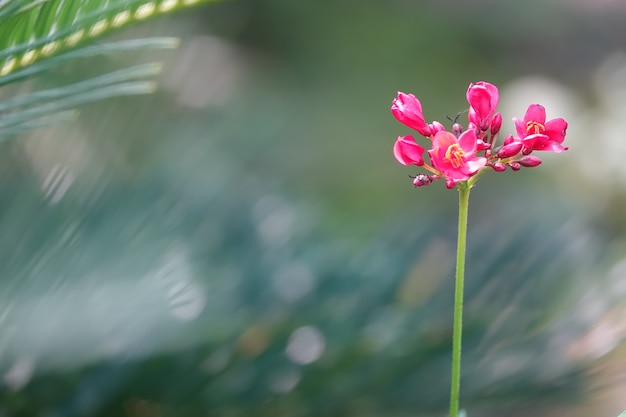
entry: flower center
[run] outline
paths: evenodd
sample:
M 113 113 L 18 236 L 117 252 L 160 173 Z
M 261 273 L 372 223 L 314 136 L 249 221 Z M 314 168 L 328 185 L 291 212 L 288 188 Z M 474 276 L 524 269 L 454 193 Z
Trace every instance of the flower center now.
M 445 160 L 451 164 L 454 168 L 458 168 L 464 165 L 464 161 L 463 159 L 465 155 L 464 151 L 460 147 L 457 143 L 450 145 L 446 151 L 445 156 Z
M 528 121 L 526 124 L 526 132 L 529 134 L 542 134 L 545 130 L 545 126 L 542 124 L 538 122 L 534 121 Z

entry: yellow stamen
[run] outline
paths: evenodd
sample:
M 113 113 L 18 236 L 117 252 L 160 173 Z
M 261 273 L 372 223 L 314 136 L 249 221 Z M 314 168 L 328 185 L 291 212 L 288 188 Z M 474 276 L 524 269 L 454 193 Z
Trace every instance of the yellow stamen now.
M 538 122 L 534 121 L 528 121 L 526 124 L 526 130 L 527 134 L 542 134 L 545 130 L 545 126 L 542 124 Z
M 454 168 L 458 168 L 464 165 L 463 158 L 465 154 L 458 144 L 454 143 L 455 144 L 450 145 L 446 151 L 445 156 L 445 160 L 450 163 Z

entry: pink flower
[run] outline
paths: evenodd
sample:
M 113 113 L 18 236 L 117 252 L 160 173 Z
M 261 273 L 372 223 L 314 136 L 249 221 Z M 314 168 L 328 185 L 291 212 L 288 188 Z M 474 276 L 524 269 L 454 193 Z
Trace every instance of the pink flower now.
M 438 132 L 434 137 L 432 148 L 428 151 L 433 167 L 442 172 L 449 182 L 455 183 L 467 180 L 485 166 L 487 160 L 483 157 L 476 157 L 477 147 L 477 137 L 475 131 L 471 130 L 467 130 L 457 139 L 452 133 L 445 131 Z
M 406 94 L 398 91 L 397 98 L 393 100 L 391 111 L 396 119 L 407 126 L 417 131 L 422 135 L 428 137 L 432 134 L 431 128 L 429 127 L 424 118 L 420 101 L 412 94 Z
M 550 120 L 546 123 L 546 112 L 544 107 L 538 104 L 531 104 L 528 108 L 522 121 L 513 117 L 517 133 L 524 144 L 524 154 L 528 154 L 534 150 L 554 152 L 558 153 L 569 149 L 561 145 L 565 137 L 568 124 L 564 119 L 560 118 Z
M 474 84 L 470 84 L 466 93 L 466 98 L 470 105 L 468 116 L 469 122 L 472 123 L 482 130 L 485 131 L 489 129 L 492 117 L 493 116 L 499 101 L 499 95 L 497 87 L 489 83 L 481 81 Z
M 424 165 L 423 154 L 424 148 L 417 144 L 411 135 L 398 137 L 393 149 L 394 156 L 399 163 L 403 165 L 415 165 L 420 166 Z

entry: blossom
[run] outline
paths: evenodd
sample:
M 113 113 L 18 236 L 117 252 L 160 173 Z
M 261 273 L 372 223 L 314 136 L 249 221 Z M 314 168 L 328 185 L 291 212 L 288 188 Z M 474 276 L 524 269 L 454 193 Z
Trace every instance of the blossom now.
M 475 84 L 470 84 L 466 93 L 466 97 L 470 107 L 468 114 L 469 122 L 474 124 L 480 129 L 484 131 L 488 130 L 490 127 L 491 120 L 497 107 L 499 99 L 499 93 L 497 87 L 487 82 L 480 81 Z
M 412 135 L 398 137 L 393 149 L 394 156 L 399 163 L 403 165 L 413 165 L 422 166 L 424 162 L 423 158 L 424 148 L 416 143 Z
M 427 137 L 432 134 L 431 127 L 425 122 L 420 101 L 412 94 L 406 94 L 398 91 L 396 100 L 394 99 L 391 107 L 391 111 L 396 119 L 407 126 L 417 131 L 422 135 Z
M 517 133 L 524 144 L 524 154 L 528 154 L 534 150 L 554 152 L 559 153 L 569 149 L 561 145 L 564 140 L 568 124 L 564 119 L 560 118 L 550 120 L 546 122 L 546 112 L 544 106 L 537 104 L 531 104 L 528 108 L 522 121 L 514 117 L 513 119 Z
M 515 171 L 540 165 L 543 161 L 531 154 L 534 150 L 553 152 L 561 152 L 569 149 L 562 145 L 568 125 L 564 119 L 559 118 L 546 121 L 546 112 L 544 107 L 538 104 L 533 104 L 529 106 L 522 120 L 513 118 L 517 135 L 509 135 L 504 138 L 501 145 L 497 145 L 499 133 L 502 126 L 502 115 L 497 110 L 499 95 L 497 87 L 484 81 L 469 85 L 466 96 L 470 106 L 466 128 L 458 120 L 460 113 L 453 119 L 449 118 L 452 123 L 450 131 L 439 121 L 425 122 L 421 103 L 414 95 L 398 92 L 391 106 L 391 111 L 396 119 L 429 139 L 428 159 L 424 159 L 425 148 L 418 144 L 412 135 L 398 136 L 392 151 L 399 164 L 420 166 L 426 173 L 418 173 L 410 176 L 415 187 L 425 186 L 443 179 L 447 188 L 473 186 L 479 175 L 490 167 L 496 172 L 503 172 L 508 169 Z
M 438 132 L 433 139 L 432 149 L 428 151 L 433 167 L 442 172 L 447 180 L 453 183 L 467 180 L 485 166 L 487 161 L 485 157 L 477 157 L 477 137 L 475 131 L 471 130 L 467 130 L 461 134 L 458 139 L 453 133 L 445 131 Z

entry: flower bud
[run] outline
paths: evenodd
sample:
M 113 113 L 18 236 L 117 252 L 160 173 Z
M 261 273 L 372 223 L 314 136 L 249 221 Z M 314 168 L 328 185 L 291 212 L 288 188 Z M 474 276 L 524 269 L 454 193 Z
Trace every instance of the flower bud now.
M 446 181 L 446 187 L 447 189 L 451 189 L 455 187 L 455 181 L 450 179 Z
M 491 144 L 489 143 L 484 142 L 482 139 L 478 139 L 477 142 L 477 151 L 481 151 L 486 150 L 491 148 Z
M 496 162 L 491 165 L 491 167 L 497 172 L 502 172 L 506 170 L 506 165 L 501 162 Z
M 511 162 L 507 165 L 509 165 L 513 171 L 519 171 L 521 167 L 519 163 L 517 162 Z
M 504 140 L 503 145 L 509 145 L 509 144 L 514 142 L 515 140 L 515 139 L 512 135 L 508 135 Z
M 494 113 L 498 103 L 499 97 L 498 89 L 492 84 L 480 81 L 475 84 L 470 84 L 466 93 L 467 100 L 470 105 L 470 108 L 468 112 L 468 120 L 478 126 L 484 131 L 489 129 L 491 119 Z
M 424 148 L 416 143 L 412 135 L 398 137 L 393 149 L 393 154 L 398 162 L 403 165 L 413 165 L 422 166 L 424 163 L 423 156 Z
M 463 129 L 462 125 L 458 123 L 454 123 L 452 127 L 453 132 L 457 137 L 461 135 L 463 133 Z
M 531 156 L 527 156 L 523 157 L 517 161 L 521 166 L 528 167 L 534 167 L 540 165 L 542 161 L 537 157 L 535 156 L 529 155 Z
M 427 137 L 432 134 L 430 127 L 425 122 L 420 101 L 414 96 L 415 95 L 398 92 L 397 98 L 393 100 L 391 111 L 396 119 L 407 126 L 417 131 L 422 135 Z
M 437 121 L 433 121 L 429 126 L 433 135 L 437 133 L 438 132 L 445 130 L 445 126 L 444 125 Z
M 498 150 L 497 155 L 498 158 L 508 158 L 518 154 L 521 150 L 524 144 L 520 141 L 517 142 L 513 142 L 509 144 L 503 146 Z
M 492 135 L 496 135 L 500 130 L 502 123 L 502 116 L 500 112 L 496 112 L 493 117 L 490 126 L 490 132 Z
M 420 174 L 411 178 L 413 178 L 413 183 L 414 187 L 419 187 L 428 185 L 433 182 L 433 177 L 429 175 L 425 174 Z

